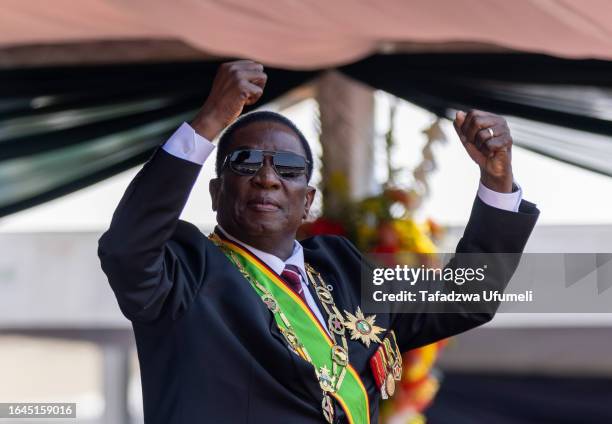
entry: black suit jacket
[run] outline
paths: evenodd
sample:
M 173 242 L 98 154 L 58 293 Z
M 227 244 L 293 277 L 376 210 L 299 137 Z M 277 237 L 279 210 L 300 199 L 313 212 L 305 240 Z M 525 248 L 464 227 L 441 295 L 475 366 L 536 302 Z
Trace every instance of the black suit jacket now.
M 133 324 L 141 372 L 145 420 L 146 424 L 243 423 L 322 423 L 323 419 L 320 406 L 322 397 L 312 366 L 289 350 L 269 311 L 248 283 L 215 245 L 193 225 L 178 219 L 201 167 L 197 164 L 172 156 L 159 147 L 128 187 L 114 214 L 110 227 L 99 240 L 99 258 L 122 311 Z M 538 212 L 534 205 L 524 201 L 518 214 L 489 207 L 477 198 L 465 233 L 458 246 L 458 251 L 475 252 L 521 252 L 536 221 Z M 354 312 L 360 300 L 359 275 L 361 255 L 347 239 L 334 236 L 318 236 L 302 241 L 305 260 L 321 273 L 327 284 L 332 284 L 335 301 L 339 309 Z M 459 333 L 482 324 L 491 319 L 493 314 L 377 314 L 376 325 L 395 330 L 400 348 L 404 351 Z M 369 348 L 357 341 L 349 341 L 350 362 L 360 375 L 369 395 L 372 422 L 377 423 L 379 396 L 368 362 L 378 345 L 373 343 Z M 336 405 L 337 422 L 345 422 L 344 412 Z

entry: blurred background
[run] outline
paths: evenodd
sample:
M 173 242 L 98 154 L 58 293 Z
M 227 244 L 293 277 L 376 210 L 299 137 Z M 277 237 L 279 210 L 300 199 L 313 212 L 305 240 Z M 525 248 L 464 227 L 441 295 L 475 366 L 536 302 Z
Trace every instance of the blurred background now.
M 143 422 L 140 378 L 131 325 L 121 314 L 96 256 L 97 243 L 127 185 L 154 150 L 203 103 L 219 63 L 239 57 L 262 61 L 269 76 L 265 94 L 257 107 L 283 112 L 303 130 L 316 156 L 314 184 L 319 190 L 311 220 L 301 234 L 338 233 L 348 236 L 364 251 L 451 252 L 464 229 L 478 185 L 478 170 L 462 148 L 450 121 L 457 110 L 482 109 L 506 116 L 514 137 L 513 172 L 525 199 L 536 203 L 542 212 L 527 252 L 591 253 L 612 251 L 612 5 L 606 1 L 418 1 L 186 2 L 91 0 L 76 2 L 57 0 L 52 3 L 4 0 L 0 20 L 0 402 L 77 402 L 77 419 L 69 422 L 126 424 Z M 383 407 L 385 423 L 587 423 L 612 422 L 612 337 L 612 314 L 540 314 L 499 314 L 486 326 L 407 354 L 400 392 Z M 214 175 L 213 161 L 207 161 L 182 216 L 208 233 L 215 224 L 206 182 Z

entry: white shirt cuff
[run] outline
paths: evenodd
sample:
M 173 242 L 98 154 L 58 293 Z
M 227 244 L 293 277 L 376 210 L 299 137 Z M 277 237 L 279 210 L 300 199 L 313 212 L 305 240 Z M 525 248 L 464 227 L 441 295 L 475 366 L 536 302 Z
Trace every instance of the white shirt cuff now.
M 480 182 L 478 190 L 478 197 L 485 203 L 490 206 L 500 209 L 514 212 L 518 212 L 520 204 L 522 200 L 522 190 L 520 186 L 515 183 L 519 190 L 509 193 L 503 193 L 497 192 L 488 188 Z
M 184 122 L 164 144 L 162 148 L 171 155 L 202 165 L 216 146 L 205 138 L 199 135 L 188 123 Z

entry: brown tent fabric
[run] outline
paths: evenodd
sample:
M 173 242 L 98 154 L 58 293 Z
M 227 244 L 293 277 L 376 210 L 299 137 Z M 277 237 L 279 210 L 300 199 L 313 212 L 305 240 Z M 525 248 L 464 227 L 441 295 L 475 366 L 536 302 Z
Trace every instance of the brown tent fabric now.
M 3 0 L 0 16 L 0 47 L 106 40 L 150 39 L 157 40 L 178 39 L 205 53 L 225 57 L 249 57 L 269 65 L 290 69 L 317 69 L 349 63 L 377 52 L 390 52 L 410 43 L 433 46 L 455 42 L 498 47 L 518 51 L 539 53 L 572 58 L 612 59 L 612 2 L 605 0 L 524 0 L 512 2 L 505 0 L 384 0 L 307 0 L 303 1 L 275 0 L 246 1 L 242 0 L 209 1 L 179 0 L 171 2 L 162 0 L 55 0 L 51 2 L 25 0 Z

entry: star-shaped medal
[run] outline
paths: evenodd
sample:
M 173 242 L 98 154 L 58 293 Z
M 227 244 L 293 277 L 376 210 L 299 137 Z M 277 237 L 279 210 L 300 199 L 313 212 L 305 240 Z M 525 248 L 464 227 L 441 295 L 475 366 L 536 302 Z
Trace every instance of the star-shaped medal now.
M 344 323 L 345 327 L 351 331 L 351 340 L 361 340 L 368 348 L 371 342 L 381 343 L 378 334 L 386 330 L 385 329 L 375 325 L 375 319 L 376 315 L 365 317 L 358 306 L 355 315 L 345 311 L 347 318 Z

